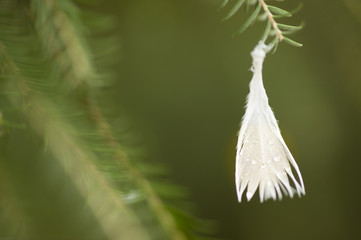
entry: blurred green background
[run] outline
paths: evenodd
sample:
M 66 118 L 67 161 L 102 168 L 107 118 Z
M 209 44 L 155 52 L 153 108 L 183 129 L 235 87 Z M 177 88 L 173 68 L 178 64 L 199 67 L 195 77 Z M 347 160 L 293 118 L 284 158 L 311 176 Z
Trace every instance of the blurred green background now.
M 237 202 L 234 180 L 235 147 L 250 80 L 252 76 L 250 52 L 263 34 L 264 24 L 257 22 L 239 37 L 231 37 L 247 17 L 245 10 L 239 12 L 227 22 L 220 22 L 229 9 L 217 11 L 222 0 L 106 0 L 99 11 L 115 16 L 117 20 L 114 34 L 119 36 L 120 55 L 108 60 L 115 63 L 113 69 L 119 76 L 115 85 L 106 90 L 107 100 L 129 116 L 128 122 L 140 134 L 141 144 L 149 148 L 147 162 L 156 165 L 160 164 L 168 167 L 171 181 L 189 189 L 190 194 L 189 201 L 193 203 L 196 216 L 214 221 L 214 236 L 221 239 L 278 239 L 361 239 L 361 173 L 361 136 L 361 0 L 306 0 L 300 13 L 282 23 L 298 24 L 305 20 L 306 27 L 292 38 L 304 44 L 303 48 L 297 48 L 281 43 L 276 53 L 267 55 L 264 65 L 264 84 L 284 137 L 300 168 L 305 182 L 306 197 L 285 198 L 281 201 L 268 201 L 260 205 L 257 192 L 251 202 Z M 1 139 L 1 148 L 10 161 L 8 169 L 20 196 L 29 204 L 28 211 L 36 230 L 43 233 L 41 240 L 68 240 L 70 235 L 75 239 L 105 239 L 100 229 L 88 227 L 97 224 L 95 218 L 88 212 L 78 210 L 83 207 L 81 197 L 59 166 L 50 161 L 51 157 L 39 150 L 43 142 L 32 134 L 24 134 L 22 129 L 16 129 Z M 294 9 L 301 1 L 288 1 L 273 3 L 285 9 Z M 22 151 L 13 151 L 15 146 Z M 7 225 L 0 222 L 0 228 Z M 40 166 L 34 168 L 34 162 Z
M 189 188 L 200 217 L 216 220 L 219 224 L 217 236 L 228 239 L 355 239 L 361 236 L 359 228 L 361 223 L 361 173 L 360 141 L 361 131 L 361 1 L 343 0 L 338 1 L 318 0 L 303 1 L 304 8 L 290 20 L 284 22 L 296 24 L 305 21 L 306 27 L 292 38 L 304 44 L 300 49 L 282 43 L 275 54 L 267 56 L 264 65 L 264 84 L 284 137 L 302 172 L 306 188 L 305 197 L 260 204 L 257 197 L 250 202 L 237 203 L 234 181 L 234 160 L 236 141 L 249 84 L 252 75 L 250 71 L 251 61 L 250 53 L 263 32 L 264 24 L 257 23 L 240 36 L 232 39 L 233 34 L 245 19 L 243 10 L 226 23 L 220 21 L 227 11 L 217 12 L 220 1 L 212 0 L 130 0 L 126 1 L 116 1 L 108 5 L 109 11 L 119 16 L 119 32 L 122 38 L 122 59 L 119 63 L 120 84 L 113 92 L 118 97 L 119 105 L 124 106 L 142 128 L 154 150 L 154 161 L 170 165 L 172 180 Z M 286 1 L 277 5 L 289 9 L 295 8 L 300 1 Z

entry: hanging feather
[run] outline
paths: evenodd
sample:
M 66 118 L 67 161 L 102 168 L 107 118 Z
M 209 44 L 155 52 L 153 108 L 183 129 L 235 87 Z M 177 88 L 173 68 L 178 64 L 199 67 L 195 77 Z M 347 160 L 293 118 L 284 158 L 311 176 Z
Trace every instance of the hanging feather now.
M 247 187 L 246 196 L 248 201 L 252 198 L 258 187 L 261 202 L 271 198 L 275 200 L 278 198 L 282 200 L 282 193 L 291 197 L 296 193 L 300 196 L 305 194 L 305 190 L 303 180 L 297 164 L 282 137 L 278 125 L 277 121 L 269 104 L 262 78 L 262 67 L 265 56 L 270 47 L 260 42 L 251 53 L 253 60 L 253 65 L 251 70 L 253 71 L 253 77 L 250 83 L 250 92 L 247 98 L 246 112 L 243 118 L 242 125 L 239 134 L 237 149 L 235 177 L 238 199 L 241 203 L 242 195 Z M 297 174 L 298 179 L 295 178 L 291 166 Z

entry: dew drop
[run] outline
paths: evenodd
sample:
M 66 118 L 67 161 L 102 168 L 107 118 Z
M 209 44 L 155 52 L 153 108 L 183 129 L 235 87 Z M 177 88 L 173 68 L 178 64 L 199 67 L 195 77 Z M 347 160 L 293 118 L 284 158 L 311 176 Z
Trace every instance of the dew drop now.
M 262 164 L 261 167 L 263 169 L 267 168 L 266 167 L 266 164 Z
M 249 162 L 251 160 L 248 158 L 247 157 L 246 162 Z
M 271 182 L 269 181 L 267 181 L 267 185 L 270 186 L 271 186 Z
M 253 160 L 252 161 L 252 165 L 256 165 L 257 163 L 257 161 Z
M 127 203 L 134 203 L 140 200 L 142 195 L 137 191 L 132 191 L 128 193 L 123 195 L 123 200 Z
M 274 159 L 274 161 L 279 162 L 280 161 L 280 157 L 279 156 L 275 156 Z

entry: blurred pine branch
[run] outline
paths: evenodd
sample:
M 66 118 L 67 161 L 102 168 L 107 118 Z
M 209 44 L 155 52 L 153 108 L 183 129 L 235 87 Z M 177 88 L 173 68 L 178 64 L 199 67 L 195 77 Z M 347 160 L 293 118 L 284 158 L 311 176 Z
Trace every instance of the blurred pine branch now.
M 88 80 L 97 78 L 89 51 L 86 49 L 84 41 L 80 38 L 78 32 L 74 29 L 79 29 L 81 25 L 76 7 L 66 0 L 60 1 L 46 0 L 48 1 L 37 0 L 33 0 L 33 11 L 37 13 L 36 18 L 36 25 L 46 53 L 49 59 L 53 59 L 54 69 L 58 66 L 61 68 L 56 72 L 61 76 L 65 76 L 66 83 L 71 87 L 77 86 L 77 90 L 83 93 L 82 97 L 83 105 L 90 118 L 94 123 L 105 145 L 114 153 L 113 158 L 120 167 L 124 169 L 130 177 L 146 196 L 146 200 L 164 228 L 170 235 L 174 239 L 185 239 L 182 232 L 178 230 L 172 215 L 166 210 L 163 203 L 154 191 L 146 178 L 130 164 L 127 154 L 123 151 L 113 135 L 112 129 L 108 122 L 104 117 L 97 104 L 90 94 L 91 90 L 89 86 L 93 82 Z
M 90 49 L 85 32 L 92 32 L 82 22 L 80 9 L 70 1 L 41 0 L 23 1 L 0 0 L 0 72 L 4 87 L 2 93 L 12 107 L 16 109 L 26 122 L 44 141 L 46 151 L 50 152 L 65 170 L 91 210 L 108 239 L 186 239 L 194 237 L 173 212 L 169 210 L 154 188 L 152 182 L 138 168 L 139 164 L 133 164 L 124 148 L 118 142 L 111 125 L 102 112 L 97 100 L 98 87 L 104 85 L 102 77 L 107 75 L 97 71 L 95 60 L 97 56 Z M 104 42 L 104 50 L 109 46 L 109 42 Z M 152 216 L 144 219 L 145 214 Z M 139 212 L 139 205 L 143 210 Z M 103 24 L 98 24 L 104 28 Z
M 149 239 L 138 224 L 136 218 L 130 213 L 122 199 L 117 196 L 112 188 L 93 163 L 95 156 L 90 152 L 86 151 L 79 141 L 73 135 L 77 133 L 66 120 L 61 117 L 63 114 L 57 111 L 57 107 L 52 105 L 49 101 L 34 96 L 33 91 L 21 75 L 20 71 L 14 62 L 8 57 L 4 46 L 0 45 L 1 65 L 2 73 L 8 75 L 9 80 L 8 91 L 18 93 L 9 95 L 10 101 L 17 107 L 22 107 L 23 114 L 29 123 L 34 129 L 47 143 L 47 148 L 57 159 L 64 167 L 83 196 L 105 232 L 110 239 L 126 238 L 138 234 L 137 239 Z M 100 207 L 100 205 L 105 206 L 105 209 Z

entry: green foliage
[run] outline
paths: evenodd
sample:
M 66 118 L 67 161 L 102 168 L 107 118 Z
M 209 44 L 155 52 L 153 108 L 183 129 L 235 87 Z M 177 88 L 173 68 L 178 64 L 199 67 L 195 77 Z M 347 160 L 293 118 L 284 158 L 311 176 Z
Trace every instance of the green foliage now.
M 240 10 L 243 5 L 245 5 L 247 10 L 252 8 L 251 14 L 247 19 L 235 33 L 234 36 L 238 35 L 242 33 L 252 25 L 257 19 L 262 22 L 267 21 L 264 33 L 262 34 L 261 41 L 262 39 L 265 43 L 269 37 L 274 39 L 270 41 L 271 46 L 276 49 L 278 42 L 283 41 L 293 46 L 300 47 L 303 45 L 295 41 L 284 36 L 289 35 L 295 33 L 303 28 L 304 24 L 296 25 L 298 26 L 283 24 L 279 23 L 276 19 L 287 18 L 291 17 L 293 13 L 296 13 L 302 6 L 302 4 L 292 11 L 288 11 L 283 9 L 279 7 L 268 4 L 265 0 L 235 0 L 233 6 L 223 20 L 228 20 L 233 16 Z M 225 8 L 227 5 L 231 5 L 228 0 L 226 0 L 221 4 L 221 8 Z M 262 7 L 263 11 L 260 11 Z
M 183 211 L 171 211 L 163 198 L 174 200 L 185 198 L 176 186 L 165 184 L 158 180 L 159 176 L 145 173 L 152 168 L 143 163 L 132 152 L 138 152 L 142 150 L 126 147 L 127 138 L 123 139 L 124 132 L 111 124 L 112 117 L 107 117 L 107 112 L 116 117 L 120 114 L 106 102 L 101 103 L 106 94 L 102 88 L 111 86 L 108 73 L 102 71 L 108 63 L 109 54 L 119 53 L 115 47 L 117 38 L 113 36 L 107 37 L 113 24 L 111 17 L 88 10 L 83 10 L 69 0 L 40 0 L 24 1 L 0 0 L 0 46 L 1 108 L 5 114 L 3 122 L 10 126 L 16 126 L 19 119 L 23 121 L 19 125 L 28 127 L 19 129 L 20 137 L 31 133 L 41 142 L 36 150 L 38 155 L 53 161 L 62 168 L 67 179 L 80 195 L 87 210 L 96 220 L 97 226 L 108 239 L 186 239 L 195 238 L 192 227 L 187 227 L 177 212 Z M 14 188 L 15 194 L 6 194 L 4 188 L 0 189 L 2 202 L 15 202 L 4 198 L 18 198 L 20 202 L 26 202 L 22 195 L 16 194 L 18 185 L 6 183 L 6 188 Z M 30 239 L 48 239 L 32 224 L 24 223 L 29 230 L 26 237 Z M 12 165 L 11 153 L 4 152 L 0 171 L 11 172 Z M 37 222 L 29 214 L 29 207 L 15 207 L 21 213 L 11 215 L 23 219 L 30 218 L 30 222 Z M 79 236 L 63 234 L 66 239 L 79 239 Z M 13 135 L 14 128 L 6 134 Z M 9 182 L 18 180 L 9 178 Z M 38 225 L 44 224 L 39 220 Z
M 261 5 L 258 5 L 255 10 L 254 10 L 250 16 L 246 21 L 234 35 L 238 35 L 240 34 L 248 28 L 256 19 L 261 9 Z

